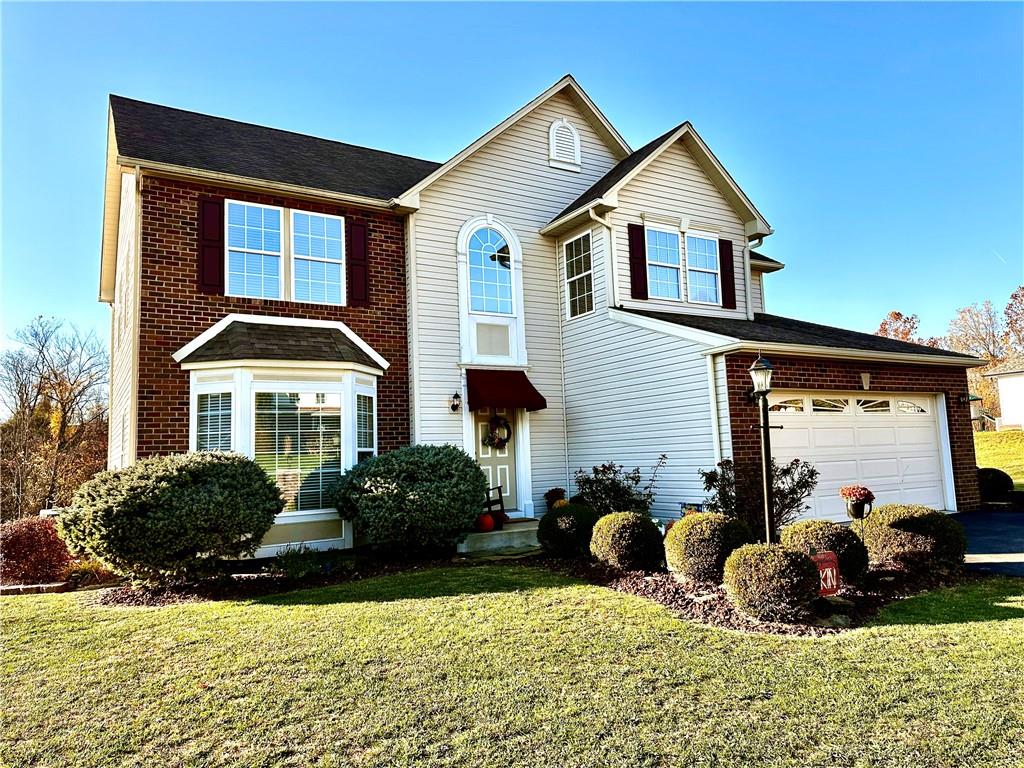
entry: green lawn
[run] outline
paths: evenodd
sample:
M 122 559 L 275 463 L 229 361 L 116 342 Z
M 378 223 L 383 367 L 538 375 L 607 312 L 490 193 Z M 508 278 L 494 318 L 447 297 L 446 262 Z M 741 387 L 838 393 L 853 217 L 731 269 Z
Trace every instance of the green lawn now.
M 821 640 L 744 635 L 677 620 L 657 604 L 512 563 L 407 573 L 246 602 L 197 603 L 158 608 L 100 607 L 96 592 L 0 599 L 4 646 L 0 670 L 3 724 L 0 765 L 9 766 L 648 766 L 1013 766 L 1024 757 L 1024 580 L 996 579 L 916 598 L 891 607 L 873 627 Z
M 982 467 L 994 467 L 1003 470 L 1013 478 L 1017 490 L 1024 490 L 1024 431 L 1005 431 L 1001 432 L 974 432 L 977 466 Z

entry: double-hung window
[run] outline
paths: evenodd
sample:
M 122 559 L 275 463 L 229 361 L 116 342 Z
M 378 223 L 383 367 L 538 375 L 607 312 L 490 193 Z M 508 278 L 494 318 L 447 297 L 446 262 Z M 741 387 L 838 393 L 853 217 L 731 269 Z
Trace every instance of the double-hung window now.
M 564 244 L 564 259 L 568 316 L 572 318 L 589 313 L 594 309 L 592 271 L 591 234 L 587 233 Z
M 681 299 L 681 273 L 680 236 L 678 232 L 647 227 L 646 232 L 646 244 L 648 279 L 648 289 L 650 297 L 677 300 Z
M 357 463 L 376 455 L 376 429 L 375 398 L 369 394 L 356 393 L 356 433 Z
M 232 392 L 198 393 L 197 400 L 196 423 L 196 451 L 230 451 L 232 447 Z
M 336 216 L 310 213 L 295 210 L 291 212 L 291 237 L 293 261 L 293 298 L 297 301 L 331 304 L 342 304 L 344 295 L 343 244 L 343 219 Z
M 228 200 L 226 204 L 227 256 L 227 295 L 274 299 L 282 298 L 282 239 L 283 212 L 281 208 Z
M 714 304 L 721 304 L 720 289 L 720 268 L 717 238 L 697 233 L 686 233 L 687 288 L 688 300 L 693 303 Z

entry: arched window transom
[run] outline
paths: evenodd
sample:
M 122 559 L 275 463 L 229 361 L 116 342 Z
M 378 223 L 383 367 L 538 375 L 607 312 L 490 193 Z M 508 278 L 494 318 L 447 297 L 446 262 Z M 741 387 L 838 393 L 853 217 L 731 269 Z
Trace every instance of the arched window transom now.
M 470 311 L 509 315 L 514 314 L 513 297 L 512 257 L 509 245 L 503 236 L 493 227 L 481 227 L 471 235 L 468 249 L 470 273 Z

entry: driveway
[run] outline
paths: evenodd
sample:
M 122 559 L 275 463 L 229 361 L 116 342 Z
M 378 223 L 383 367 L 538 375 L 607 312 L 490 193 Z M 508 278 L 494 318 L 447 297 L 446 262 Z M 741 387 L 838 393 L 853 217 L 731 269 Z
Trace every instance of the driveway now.
M 965 529 L 968 541 L 968 552 L 966 560 L 969 567 L 976 570 L 1024 577 L 1024 511 L 997 511 L 958 514 L 954 516 Z

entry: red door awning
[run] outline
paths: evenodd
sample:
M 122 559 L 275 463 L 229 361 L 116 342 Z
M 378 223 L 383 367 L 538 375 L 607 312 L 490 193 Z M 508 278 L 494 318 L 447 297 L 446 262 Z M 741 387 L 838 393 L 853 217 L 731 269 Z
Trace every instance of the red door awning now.
M 491 407 L 502 408 L 523 408 L 529 411 L 537 411 L 547 407 L 546 400 L 531 383 L 523 371 L 511 370 L 467 369 L 468 407 L 470 411 Z

